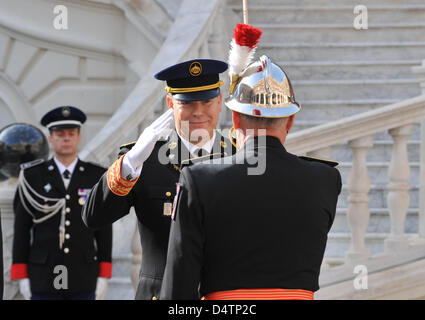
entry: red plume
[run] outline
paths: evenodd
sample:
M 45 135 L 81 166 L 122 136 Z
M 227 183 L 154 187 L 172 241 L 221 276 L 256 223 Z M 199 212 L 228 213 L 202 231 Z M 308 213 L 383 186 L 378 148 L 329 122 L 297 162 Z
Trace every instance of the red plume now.
M 262 33 L 262 30 L 259 29 L 250 25 L 244 24 L 237 24 L 236 28 L 234 30 L 234 38 L 237 45 L 244 46 L 251 48 L 255 48 L 258 43 Z

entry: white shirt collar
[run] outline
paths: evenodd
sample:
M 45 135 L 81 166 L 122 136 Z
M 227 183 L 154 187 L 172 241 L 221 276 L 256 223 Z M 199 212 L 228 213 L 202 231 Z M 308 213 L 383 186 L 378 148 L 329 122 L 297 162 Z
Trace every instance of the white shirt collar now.
M 212 139 L 211 139 L 201 147 L 197 146 L 198 145 L 193 144 L 180 136 L 180 134 L 176 131 L 178 135 L 186 147 L 192 155 L 196 156 L 198 156 L 194 154 L 195 151 L 200 148 L 204 149 L 207 153 L 211 153 L 216 136 L 216 133 L 214 129 Z
M 63 175 L 63 173 L 66 169 L 70 172 L 71 176 L 73 172 L 78 161 L 78 157 L 67 167 L 66 167 L 55 157 L 53 157 L 54 160 L 58 168 L 61 175 Z

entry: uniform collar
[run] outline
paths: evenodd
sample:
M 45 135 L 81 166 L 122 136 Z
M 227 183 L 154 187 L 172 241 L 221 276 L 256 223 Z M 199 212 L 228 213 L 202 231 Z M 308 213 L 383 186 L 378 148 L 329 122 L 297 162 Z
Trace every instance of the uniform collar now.
M 60 162 L 56 157 L 53 157 L 53 159 L 62 177 L 64 171 L 67 170 L 70 172 L 71 176 L 72 176 L 74 170 L 79 159 L 76 156 L 76 159 L 67 167 Z
M 280 140 L 276 137 L 272 136 L 255 136 L 250 138 L 245 142 L 245 143 L 242 149 L 253 149 L 266 148 L 264 147 L 271 148 L 281 148 L 286 151 Z
M 214 129 L 213 137 L 206 143 L 202 146 L 200 147 L 197 145 L 193 144 L 187 140 L 182 137 L 176 130 L 177 134 L 182 142 L 192 155 L 196 156 L 196 154 L 194 152 L 200 148 L 204 149 L 208 155 L 209 154 L 210 154 L 212 150 L 215 141 L 216 135 L 216 133 Z

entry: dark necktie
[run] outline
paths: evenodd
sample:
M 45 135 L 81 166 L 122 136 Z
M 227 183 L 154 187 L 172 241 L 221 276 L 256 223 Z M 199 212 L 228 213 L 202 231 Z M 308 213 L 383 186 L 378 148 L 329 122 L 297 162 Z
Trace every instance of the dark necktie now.
M 201 157 L 203 154 L 204 150 L 202 148 L 198 148 L 200 149 L 197 149 L 193 152 L 194 156 L 199 157 Z
M 70 179 L 70 174 L 69 170 L 66 169 L 63 173 L 63 177 L 66 179 Z

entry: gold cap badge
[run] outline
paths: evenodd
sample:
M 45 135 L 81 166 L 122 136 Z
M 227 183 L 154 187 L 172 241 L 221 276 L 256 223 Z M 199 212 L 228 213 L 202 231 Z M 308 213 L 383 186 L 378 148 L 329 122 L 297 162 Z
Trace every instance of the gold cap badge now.
M 191 64 L 189 68 L 189 73 L 193 76 L 199 76 L 202 72 L 202 65 L 198 62 L 196 61 L 192 63 Z

